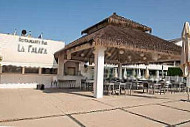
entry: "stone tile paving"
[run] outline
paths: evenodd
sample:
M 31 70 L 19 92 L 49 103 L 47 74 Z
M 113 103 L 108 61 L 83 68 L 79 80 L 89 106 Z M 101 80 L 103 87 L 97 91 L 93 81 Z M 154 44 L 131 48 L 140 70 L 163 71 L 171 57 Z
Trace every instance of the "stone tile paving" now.
M 147 106 L 136 107 L 128 109 L 125 109 L 128 111 L 139 114 L 145 116 L 149 117 L 150 118 L 164 122 L 172 125 L 177 124 L 184 121 L 190 120 L 190 113 L 185 111 L 182 111 L 171 108 L 158 105 L 145 105 Z
M 1 105 L 0 112 L 0 122 L 1 120 L 14 119 L 18 119 L 34 117 L 49 116 L 51 115 L 64 114 L 61 112 L 52 105 L 47 102 L 46 99 L 40 91 L 28 90 L 29 89 L 24 90 L 20 89 L 15 89 L 17 90 L 0 90 L 0 107 Z M 6 95 L 8 96 L 3 96 Z
M 190 112 L 190 103 L 186 101 L 176 101 L 178 102 L 174 102 L 162 104 L 160 105 L 164 106 L 176 109 L 183 110 L 189 112 Z
M 25 120 L 10 122 L 5 122 L 0 124 L 2 126 L 17 126 L 21 127 L 19 126 L 35 127 L 59 127 L 61 125 L 67 127 L 80 127 L 80 125 L 79 125 L 73 121 L 73 120 L 66 116 L 62 116 L 58 117 L 55 117 L 45 118 L 30 120 Z
M 186 98 L 186 93 L 181 93 L 160 95 L 140 94 L 133 93 L 133 96 L 105 96 L 101 99 L 96 99 L 92 97 L 92 92 L 88 92 L 76 90 L 50 89 L 46 89 L 45 91 L 41 91 L 32 89 L 0 89 L 0 125 L 13 126 L 69 126 L 85 126 L 89 127 L 93 126 L 107 126 L 111 127 L 120 126 L 140 127 L 145 126 L 151 126 L 151 127 L 176 125 L 177 126 L 188 126 L 190 123 L 190 114 L 189 110 L 190 104 L 189 102 L 183 102 L 179 100 Z
M 181 125 L 177 125 L 177 127 L 190 127 L 190 120 L 189 122 Z
M 138 127 L 142 127 L 142 125 L 148 127 L 158 127 L 163 126 L 165 125 L 154 121 L 152 121 L 147 119 L 136 115 L 133 115 L 131 114 L 118 109 L 114 110 L 113 110 L 101 112 L 96 112 L 84 114 L 74 115 L 72 116 L 74 117 L 80 121 L 86 126 L 91 127 L 97 126 L 98 127 L 127 127 L 125 126 L 134 127 L 132 126 Z

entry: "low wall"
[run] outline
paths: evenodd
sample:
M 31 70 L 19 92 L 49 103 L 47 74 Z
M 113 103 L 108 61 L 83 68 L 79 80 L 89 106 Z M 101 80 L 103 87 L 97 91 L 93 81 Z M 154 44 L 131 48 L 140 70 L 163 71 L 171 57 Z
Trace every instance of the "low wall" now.
M 47 88 L 51 87 L 51 83 L 53 79 L 53 77 L 56 75 L 47 75 L 31 74 L 0 74 L 0 88 L 36 88 L 36 85 L 39 84 L 44 84 L 45 86 L 45 88 Z
M 63 76 L 57 76 L 57 78 L 59 82 L 59 86 L 63 88 L 69 87 L 69 85 L 70 83 L 66 81 L 72 80 L 76 82 L 74 83 L 73 81 L 72 85 L 73 83 L 75 87 L 81 87 L 81 79 L 85 79 L 85 77 L 81 76 L 72 76 L 66 75 L 68 76 L 65 75 Z

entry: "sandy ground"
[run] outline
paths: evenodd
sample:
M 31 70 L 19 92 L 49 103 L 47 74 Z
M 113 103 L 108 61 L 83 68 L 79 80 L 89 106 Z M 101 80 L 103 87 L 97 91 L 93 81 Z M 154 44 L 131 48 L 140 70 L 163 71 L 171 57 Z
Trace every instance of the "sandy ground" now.
M 95 127 L 127 127 L 125 126 L 134 127 L 155 127 L 170 126 L 172 125 L 182 127 L 190 127 L 190 102 L 183 101 L 180 99 L 187 99 L 186 93 L 176 93 L 174 94 L 168 93 L 160 95 L 158 94 L 153 95 L 149 94 L 138 94 L 134 92 L 132 96 L 126 95 L 116 96 L 105 96 L 101 99 L 96 99 L 91 96 L 93 95 L 91 92 L 85 91 L 67 89 L 47 89 L 43 91 L 32 89 L 0 89 L 0 126 L 4 126 L 39 127 L 45 126 L 50 127 L 54 126 L 55 127 L 61 126 L 70 127 L 80 126 Z

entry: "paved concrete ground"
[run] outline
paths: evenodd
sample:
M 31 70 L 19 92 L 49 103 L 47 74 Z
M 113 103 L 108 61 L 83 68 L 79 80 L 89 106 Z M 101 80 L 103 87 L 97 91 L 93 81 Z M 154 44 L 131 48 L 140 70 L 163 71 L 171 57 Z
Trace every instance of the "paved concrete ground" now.
M 78 90 L 49 89 L 43 91 L 32 89 L 0 89 L 0 126 L 27 126 L 31 127 L 33 126 L 38 127 L 44 126 L 48 127 L 57 126 L 63 126 L 78 127 L 82 126 L 93 127 L 107 127 L 105 126 L 114 127 L 127 127 L 125 126 L 134 127 L 143 127 L 141 126 L 152 127 L 171 126 L 171 125 L 183 127 L 190 127 L 190 102 L 182 101 L 180 99 L 187 99 L 186 93 L 177 93 L 173 94 L 169 93 L 161 95 L 157 94 L 153 95 L 147 94 L 139 94 L 135 93 L 131 96 L 116 96 L 105 96 L 101 99 L 96 99 L 91 96 L 94 95 L 90 92 L 82 92 Z

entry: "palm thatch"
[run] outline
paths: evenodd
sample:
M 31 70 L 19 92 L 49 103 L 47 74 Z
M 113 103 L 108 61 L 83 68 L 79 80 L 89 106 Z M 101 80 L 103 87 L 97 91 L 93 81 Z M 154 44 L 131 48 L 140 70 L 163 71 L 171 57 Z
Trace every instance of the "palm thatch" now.
M 82 31 L 81 34 L 87 33 L 88 34 L 92 33 L 110 24 L 120 26 L 131 28 L 140 30 L 144 32 L 149 31 L 151 34 L 152 29 L 149 27 L 136 22 L 129 19 L 125 18 L 121 16 L 119 16 L 115 13 L 112 13 L 114 14 L 109 17 L 94 25 Z
M 79 49 L 77 48 L 86 44 L 90 44 L 92 48 L 88 49 L 84 49 L 87 51 L 78 51 L 74 53 L 73 54 L 73 59 L 75 58 L 79 58 L 81 53 L 86 53 L 85 58 L 79 60 L 86 61 L 89 59 L 93 59 L 93 49 L 92 47 L 99 45 L 106 47 L 107 47 L 106 54 L 105 58 L 106 56 L 105 62 L 106 60 L 108 64 L 110 60 L 116 61 L 124 63 L 140 63 L 138 62 L 142 63 L 146 61 L 152 62 L 159 61 L 167 61 L 168 59 L 173 60 L 178 60 L 180 57 L 181 49 L 182 48 L 178 46 L 165 40 L 152 35 L 150 33 L 144 32 L 148 30 L 149 30 L 150 32 L 151 28 L 145 26 L 134 22 L 130 20 L 127 22 L 131 21 L 131 23 L 127 24 L 125 18 L 117 16 L 115 14 L 108 18 L 107 18 L 111 23 L 104 24 L 106 22 L 101 22 L 99 23 L 100 27 L 99 27 L 95 25 L 97 27 L 91 27 L 82 32 L 83 33 L 88 33 L 88 34 L 80 38 L 69 44 L 63 49 L 62 50 L 55 53 L 55 56 L 64 52 L 71 51 L 69 50 Z M 142 58 L 138 55 L 143 52 L 147 58 L 142 60 Z M 126 54 L 120 55 L 118 51 L 122 49 L 125 53 Z M 114 24 L 116 21 L 121 23 L 116 25 Z M 133 58 L 129 60 L 126 60 L 129 56 Z M 112 56 L 107 56 L 107 54 L 110 54 L 111 52 Z M 102 27 L 100 23 L 104 23 Z M 112 20 L 111 17 L 115 17 Z M 159 57 L 155 59 L 155 56 Z M 97 30 L 93 29 L 96 28 Z

